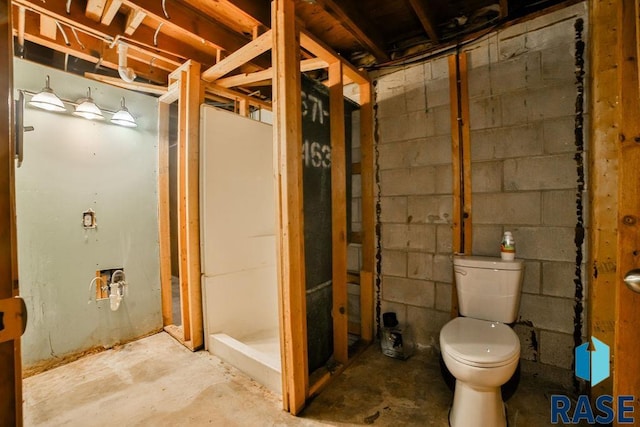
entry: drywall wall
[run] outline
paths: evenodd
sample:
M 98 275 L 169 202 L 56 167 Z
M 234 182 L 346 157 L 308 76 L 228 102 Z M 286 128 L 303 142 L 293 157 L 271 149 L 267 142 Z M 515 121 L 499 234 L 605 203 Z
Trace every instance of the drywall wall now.
M 573 357 L 575 252 L 576 199 L 577 177 L 574 155 L 575 77 L 575 24 L 577 18 L 587 19 L 585 2 L 493 33 L 463 47 L 469 56 L 469 81 L 472 175 L 473 254 L 498 257 L 502 231 L 513 231 L 517 247 L 517 257 L 524 259 L 526 265 L 523 294 L 518 323 L 515 327 L 522 345 L 523 369 L 570 382 Z M 418 343 L 425 345 L 437 344 L 439 329 L 449 320 L 452 276 L 451 211 L 452 207 L 451 144 L 448 67 L 446 56 L 401 69 L 379 74 L 376 84 L 380 188 L 381 192 L 382 310 L 395 312 L 414 327 Z M 584 312 L 575 319 L 584 325 Z
M 34 126 L 36 130 L 24 134 L 24 163 L 16 172 L 16 196 L 20 293 L 27 303 L 28 319 L 22 350 L 25 368 L 55 360 L 96 347 L 107 347 L 156 331 L 162 327 L 159 271 L 157 184 L 158 177 L 157 102 L 155 98 L 119 89 L 39 65 L 16 59 L 14 63 L 14 88 L 37 92 L 43 87 L 46 74 L 51 75 L 51 86 L 61 98 L 75 100 L 83 97 L 90 85 L 95 102 L 103 108 L 116 110 L 120 103 L 120 97 L 125 96 L 128 108 L 140 124 L 134 129 L 119 127 L 107 122 L 92 122 L 66 113 L 53 113 L 29 107 L 25 108 L 24 124 Z M 97 270 L 123 267 L 129 284 L 128 292 L 118 311 L 111 312 L 108 300 L 89 303 L 89 285 Z M 84 229 L 81 224 L 82 212 L 89 209 L 95 210 L 97 229 Z
M 206 330 L 208 334 L 224 333 L 239 340 L 263 331 L 278 331 L 278 294 L 276 270 L 276 249 L 275 232 L 276 228 L 275 183 L 273 156 L 272 126 L 206 105 L 201 107 L 201 203 L 202 265 Z

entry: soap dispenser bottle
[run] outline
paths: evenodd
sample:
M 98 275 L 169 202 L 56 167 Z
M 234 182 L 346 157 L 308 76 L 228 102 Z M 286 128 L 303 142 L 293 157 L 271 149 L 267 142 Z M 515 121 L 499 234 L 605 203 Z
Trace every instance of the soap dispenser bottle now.
M 515 241 L 510 231 L 506 231 L 503 236 L 501 244 L 501 256 L 502 260 L 511 261 L 515 259 Z

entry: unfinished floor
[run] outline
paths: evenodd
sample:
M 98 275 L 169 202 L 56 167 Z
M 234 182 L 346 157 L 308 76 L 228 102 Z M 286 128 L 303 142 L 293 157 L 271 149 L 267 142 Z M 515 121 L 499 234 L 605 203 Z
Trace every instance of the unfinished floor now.
M 89 356 L 75 362 L 29 378 L 24 381 L 25 426 L 87 425 L 94 426 L 113 426 L 152 425 L 157 426 L 198 425 L 250 426 L 283 425 L 317 426 L 322 425 L 357 425 L 370 424 L 382 426 L 413 425 L 447 426 L 447 415 L 452 395 L 442 379 L 437 356 L 434 351 L 423 351 L 405 362 L 383 356 L 376 346 L 372 346 L 319 396 L 312 401 L 301 417 L 296 418 L 282 411 L 279 398 L 232 367 L 206 352 L 191 353 L 164 332 L 102 353 Z M 549 394 L 564 392 L 553 385 L 534 378 L 523 377 L 515 395 L 508 401 L 509 427 L 549 425 Z

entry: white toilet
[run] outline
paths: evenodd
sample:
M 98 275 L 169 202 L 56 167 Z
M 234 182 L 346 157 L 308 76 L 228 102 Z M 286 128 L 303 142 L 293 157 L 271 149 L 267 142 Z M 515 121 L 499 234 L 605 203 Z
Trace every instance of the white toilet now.
M 506 324 L 515 322 L 518 312 L 522 286 L 523 264 L 522 260 L 504 261 L 499 258 L 468 256 L 454 256 L 454 268 L 459 310 L 462 316 L 449 321 L 440 331 L 440 346 L 445 365 L 456 379 L 454 398 L 448 421 L 452 427 L 506 427 L 506 417 L 501 395 L 501 386 L 507 382 L 515 372 L 520 357 L 520 344 L 516 333 Z

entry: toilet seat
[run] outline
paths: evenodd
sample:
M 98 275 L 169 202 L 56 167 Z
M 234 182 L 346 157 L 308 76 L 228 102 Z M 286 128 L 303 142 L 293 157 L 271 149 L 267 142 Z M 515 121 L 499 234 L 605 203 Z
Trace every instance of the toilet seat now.
M 512 363 L 514 359 L 520 358 L 520 345 L 518 337 L 512 329 L 506 325 L 501 323 L 462 317 L 458 317 L 447 323 L 442 329 L 440 333 L 441 350 L 457 361 L 466 365 L 484 368 L 498 367 Z

